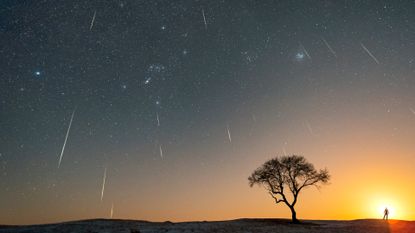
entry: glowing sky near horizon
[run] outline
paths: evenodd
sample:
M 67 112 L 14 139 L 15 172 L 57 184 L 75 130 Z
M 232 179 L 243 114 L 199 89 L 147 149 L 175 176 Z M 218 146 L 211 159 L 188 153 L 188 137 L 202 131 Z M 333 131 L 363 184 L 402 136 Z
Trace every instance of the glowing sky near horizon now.
M 247 179 L 251 172 L 272 156 L 288 154 L 302 154 L 318 168 L 328 167 L 332 177 L 330 184 L 321 188 L 303 190 L 298 205 L 298 218 L 303 219 L 337 219 L 382 218 L 384 206 L 391 209 L 391 218 L 415 219 L 415 170 L 415 56 L 413 52 L 415 37 L 415 2 L 402 1 L 160 1 L 1 1 L 0 6 L 0 187 L 0 224 L 30 224 L 90 218 L 116 218 L 160 221 L 215 220 L 249 217 L 290 217 L 289 209 L 282 205 L 276 206 L 264 189 L 259 187 L 249 188 Z

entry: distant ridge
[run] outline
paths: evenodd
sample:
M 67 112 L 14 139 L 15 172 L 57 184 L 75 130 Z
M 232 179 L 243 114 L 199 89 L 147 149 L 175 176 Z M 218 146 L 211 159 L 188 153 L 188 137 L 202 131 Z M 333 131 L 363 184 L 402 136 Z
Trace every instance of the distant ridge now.
M 82 233 L 100 233 L 125 232 L 129 233 L 154 232 L 172 232 L 177 233 L 194 232 L 209 233 L 213 232 L 236 233 L 241 232 L 264 233 L 268 232 L 307 233 L 311 232 L 316 233 L 329 233 L 331 232 L 344 233 L 352 232 L 357 233 L 397 233 L 411 233 L 415 232 L 415 221 L 397 220 L 391 220 L 387 221 L 376 219 L 336 220 L 303 220 L 301 224 L 294 224 L 288 219 L 262 218 L 243 218 L 231 220 L 215 221 L 204 221 L 172 222 L 168 221 L 162 222 L 155 222 L 140 220 L 108 219 L 98 218 L 96 219 L 90 219 L 70 221 L 65 222 L 33 225 L 0 225 L 0 233 L 54 233 L 63 232 L 67 233 L 71 232 Z

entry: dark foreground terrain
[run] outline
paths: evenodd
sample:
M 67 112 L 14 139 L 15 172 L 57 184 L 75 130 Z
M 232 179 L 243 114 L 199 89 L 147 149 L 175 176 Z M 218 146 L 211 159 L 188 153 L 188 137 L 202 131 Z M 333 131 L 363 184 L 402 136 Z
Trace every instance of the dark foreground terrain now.
M 157 232 L 182 233 L 200 232 L 219 233 L 269 233 L 327 233 L 415 233 L 415 221 L 411 221 L 391 220 L 387 221 L 370 219 L 347 221 L 309 220 L 305 221 L 301 224 L 291 224 L 288 220 L 280 219 L 241 219 L 226 221 L 202 222 L 182 222 L 178 223 L 164 222 L 154 222 L 127 220 L 113 220 L 95 219 L 43 225 L 19 226 L 0 226 L 0 233 L 50 233 L 54 232 L 65 233 L 136 233 L 153 233 Z

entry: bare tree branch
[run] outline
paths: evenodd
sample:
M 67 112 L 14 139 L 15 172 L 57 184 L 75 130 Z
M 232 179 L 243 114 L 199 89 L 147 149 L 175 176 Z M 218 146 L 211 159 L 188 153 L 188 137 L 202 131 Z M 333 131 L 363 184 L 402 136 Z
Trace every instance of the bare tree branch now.
M 317 171 L 312 164 L 307 161 L 303 156 L 291 155 L 293 156 L 287 156 L 277 157 L 267 161 L 261 166 L 254 171 L 248 179 L 251 187 L 256 184 L 262 184 L 277 204 L 283 202 L 289 207 L 292 213 L 293 222 L 297 222 L 295 209 L 294 207 L 297 202 L 300 191 L 309 186 L 314 186 L 318 188 L 320 184 L 327 184 L 330 178 L 329 173 L 327 169 Z M 291 204 L 286 197 L 287 193 L 291 193 L 293 197 Z M 288 192 L 283 187 L 288 186 Z
M 269 192 L 270 196 L 275 200 L 276 204 L 277 204 L 281 202 L 285 202 L 285 200 L 283 199 L 278 199 L 278 198 L 274 196 L 272 192 Z

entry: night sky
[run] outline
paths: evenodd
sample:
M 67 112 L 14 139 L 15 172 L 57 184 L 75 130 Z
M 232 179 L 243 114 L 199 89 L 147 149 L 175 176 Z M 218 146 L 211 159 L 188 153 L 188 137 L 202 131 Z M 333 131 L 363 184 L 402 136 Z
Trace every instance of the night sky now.
M 62 1 L 26 1 L 2 0 L 0 8 L 0 223 L 7 224 L 39 223 L 103 217 L 139 219 L 159 221 L 209 220 L 245 217 L 288 217 L 285 207 L 277 207 L 262 188 L 249 188 L 247 178 L 254 169 L 273 156 L 296 153 L 303 155 L 318 168 L 327 167 L 332 175 L 331 184 L 319 191 L 304 191 L 304 203 L 299 208 L 299 217 L 337 219 L 371 217 L 365 212 L 346 204 L 350 200 L 368 200 L 380 187 L 389 191 L 388 196 L 404 202 L 415 181 L 415 173 L 411 167 L 415 162 L 415 1 L 409 1 L 174 1 Z M 401 218 L 415 218 L 415 203 L 405 203 L 409 210 Z M 327 207 L 316 209 L 323 201 Z M 361 190 L 361 198 L 353 190 Z M 317 201 L 307 202 L 307 196 Z

